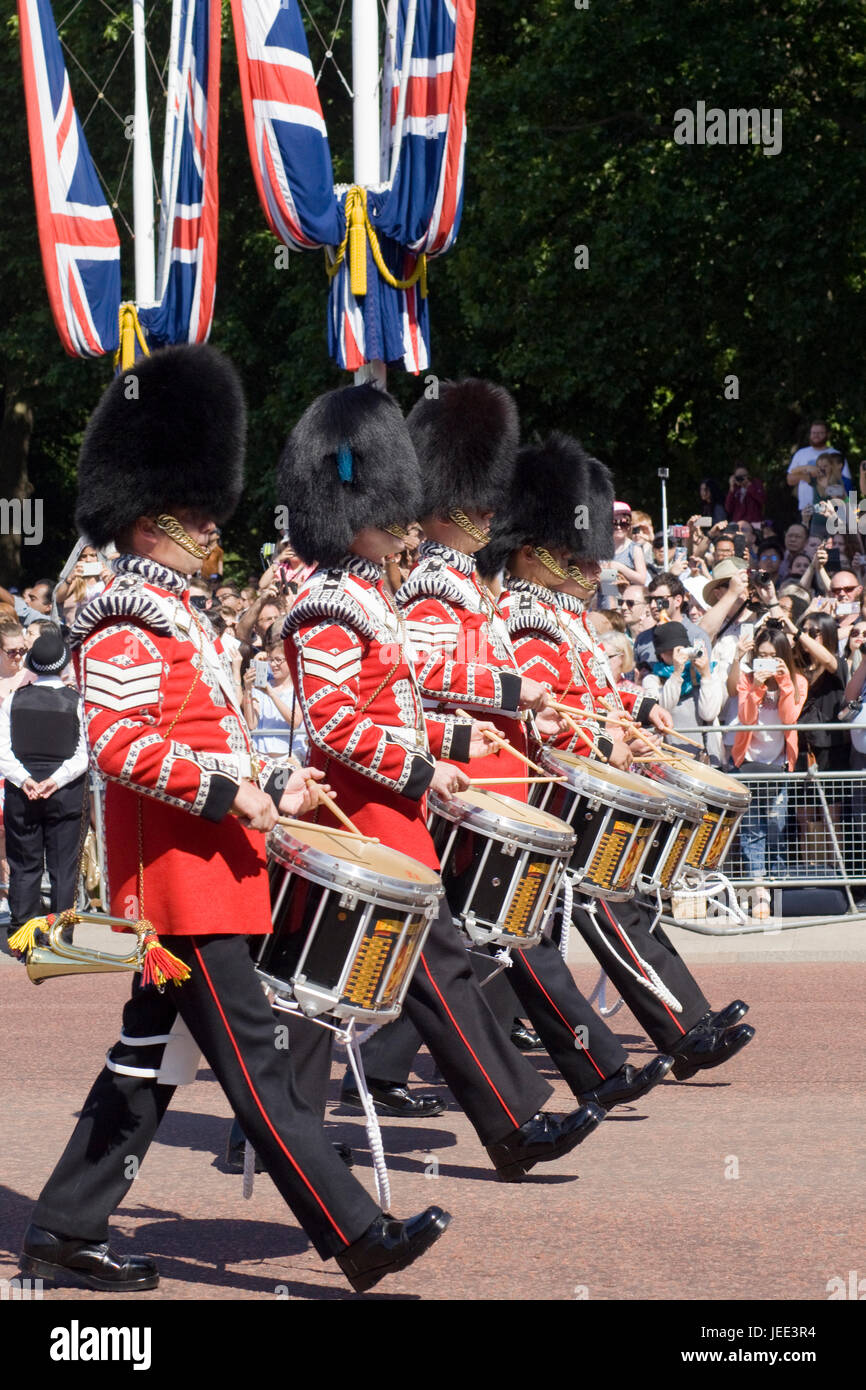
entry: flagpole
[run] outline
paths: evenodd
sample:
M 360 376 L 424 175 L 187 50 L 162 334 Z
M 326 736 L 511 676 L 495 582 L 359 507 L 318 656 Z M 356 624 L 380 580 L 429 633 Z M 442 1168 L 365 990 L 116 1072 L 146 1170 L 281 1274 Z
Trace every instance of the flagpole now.
M 144 0 L 133 0 L 133 39 L 135 86 L 133 154 L 133 211 L 135 279 L 135 299 L 138 307 L 152 305 L 155 300 L 155 245 L 151 150 L 147 96 Z
M 366 188 L 380 184 L 379 44 L 378 37 L 378 0 L 353 0 L 352 12 L 353 118 L 353 177 L 356 184 Z M 386 378 L 385 363 L 378 359 L 367 363 L 355 372 L 355 384 L 373 380 L 384 389 Z

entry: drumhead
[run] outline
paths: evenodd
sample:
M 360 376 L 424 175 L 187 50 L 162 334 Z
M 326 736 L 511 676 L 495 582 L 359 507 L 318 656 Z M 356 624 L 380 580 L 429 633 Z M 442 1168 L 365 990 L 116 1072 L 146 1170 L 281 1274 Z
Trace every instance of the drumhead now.
M 329 828 L 311 824 L 292 828 L 276 825 L 267 838 L 267 854 L 287 868 L 324 885 L 351 889 L 375 900 L 377 886 L 392 895 L 405 897 L 409 905 L 441 896 L 443 891 L 440 878 L 436 871 L 414 859 L 384 845 L 331 833 Z
M 498 793 L 477 788 L 470 788 L 456 794 L 451 802 L 446 802 L 435 793 L 429 795 L 429 806 L 433 814 L 451 822 L 465 824 L 487 836 L 501 841 L 515 840 L 530 847 L 545 847 L 570 851 L 576 839 L 570 826 L 559 818 L 528 804 Z
M 649 775 L 661 783 L 670 784 L 687 792 L 704 802 L 710 801 L 713 805 L 736 808 L 748 805 L 750 798 L 749 790 L 732 777 L 685 754 L 678 754 L 673 761 L 649 765 Z
M 601 761 L 558 750 L 545 750 L 544 757 L 551 767 L 567 777 L 572 789 L 598 797 L 607 803 L 630 810 L 645 810 L 647 814 L 663 816 L 666 798 L 663 792 L 644 777 L 623 771 Z

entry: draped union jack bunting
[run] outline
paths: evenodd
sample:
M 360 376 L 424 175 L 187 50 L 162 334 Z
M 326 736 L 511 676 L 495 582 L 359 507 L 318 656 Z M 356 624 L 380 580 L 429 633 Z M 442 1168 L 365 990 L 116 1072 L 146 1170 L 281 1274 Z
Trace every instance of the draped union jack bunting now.
M 367 193 L 367 210 L 386 268 L 400 282 L 411 278 L 420 252 L 432 257 L 448 250 L 457 235 L 462 211 L 467 99 L 475 16 L 475 0 L 418 0 L 402 123 L 397 127 L 408 0 L 390 0 L 388 31 L 395 36 L 386 49 L 381 176 L 385 191 Z M 341 245 L 346 230 L 345 193 L 335 194 L 327 133 L 314 81 L 298 0 L 232 0 L 248 142 L 259 197 L 273 234 L 293 249 Z M 353 294 L 347 256 L 331 281 L 328 328 L 330 352 L 341 366 L 353 370 L 376 357 L 418 373 L 429 365 L 429 316 L 418 282 L 408 289 L 396 288 L 380 275 L 367 242 L 367 294 Z M 395 141 L 401 147 L 393 185 L 387 186 Z
M 95 356 L 113 351 L 119 344 L 118 311 L 120 300 L 120 243 L 110 209 L 105 201 L 74 103 L 49 0 L 18 0 L 23 72 L 40 248 L 52 314 L 65 349 L 70 355 Z
M 302 251 L 340 242 L 343 226 L 334 194 L 332 162 L 327 134 L 297 0 L 231 0 L 247 138 L 257 190 L 271 230 L 288 247 Z
M 120 241 L 76 112 L 50 0 L 18 0 L 24 81 L 39 238 L 52 313 L 64 347 L 71 355 L 90 356 L 115 351 L 119 340 L 118 312 L 121 304 Z M 171 45 L 169 63 L 156 305 L 138 306 L 140 320 L 152 343 L 199 342 L 208 338 L 214 310 L 217 252 L 218 188 L 217 175 L 221 0 L 173 0 Z
M 218 126 L 220 73 L 221 9 L 219 0 L 173 0 L 172 41 L 169 58 L 157 288 L 158 305 L 140 309 L 140 320 L 155 343 L 202 342 L 209 336 L 214 309 L 218 235 Z

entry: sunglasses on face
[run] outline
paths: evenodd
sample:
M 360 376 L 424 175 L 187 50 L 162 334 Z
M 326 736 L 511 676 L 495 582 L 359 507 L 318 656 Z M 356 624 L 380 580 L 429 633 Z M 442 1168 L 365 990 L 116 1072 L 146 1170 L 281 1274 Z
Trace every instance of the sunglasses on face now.
M 670 601 L 670 595 L 650 595 L 648 601 L 650 605 L 667 605 Z
M 735 481 L 741 484 L 747 482 L 747 475 L 739 474 L 735 474 Z
M 850 638 L 863 638 L 866 634 L 866 629 L 852 628 L 850 634 Z
M 619 518 L 614 518 L 614 527 L 620 529 L 628 529 L 632 527 L 632 517 L 621 517 Z
M 639 601 L 631 599 L 621 599 L 618 601 L 620 607 L 625 607 L 631 609 L 637 605 Z
M 854 594 L 859 586 L 855 585 L 850 586 L 841 586 L 831 587 L 830 591 L 832 595 Z
M 811 637 L 815 638 L 819 638 L 820 636 L 819 630 L 812 627 L 807 627 L 803 629 L 803 632 Z

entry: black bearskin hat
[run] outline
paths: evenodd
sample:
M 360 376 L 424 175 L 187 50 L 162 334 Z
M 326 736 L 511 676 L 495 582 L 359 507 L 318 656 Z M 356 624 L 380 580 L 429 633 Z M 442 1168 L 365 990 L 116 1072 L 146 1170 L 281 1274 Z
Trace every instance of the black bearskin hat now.
M 502 505 L 513 474 L 519 437 L 519 420 L 515 402 L 506 389 L 483 380 L 470 378 L 457 382 L 440 382 L 438 398 L 418 400 L 406 420 L 419 458 L 424 496 L 422 515 L 433 514 L 444 516 L 451 510 L 475 509 L 494 512 Z
M 612 558 L 614 553 L 613 524 L 614 482 L 610 468 L 590 455 L 587 459 L 587 479 L 586 492 L 581 500 L 588 508 L 588 528 L 576 530 L 575 556 L 588 561 L 602 561 Z
M 525 544 L 548 548 L 568 547 L 573 554 L 589 558 L 585 548 L 587 543 L 586 516 L 578 507 L 589 507 L 592 486 L 590 469 L 598 462 L 590 458 L 576 438 L 554 431 L 541 445 L 528 445 L 520 449 L 507 504 L 500 509 L 492 523 L 489 543 L 476 557 L 479 570 L 486 578 L 499 572 L 505 565 L 511 552 Z
M 183 345 L 158 350 L 117 375 L 105 391 L 91 417 L 79 455 L 76 521 L 81 535 L 98 548 L 115 539 L 137 519 L 188 507 L 222 523 L 232 515 L 242 493 L 245 438 L 245 404 L 239 376 L 230 361 L 208 345 Z
M 309 406 L 287 439 L 278 467 L 278 496 L 288 508 L 288 528 L 292 546 L 304 561 L 325 567 L 338 564 L 361 529 L 370 526 L 383 528 L 390 524 L 406 525 L 420 516 L 422 501 L 418 460 L 401 411 L 391 396 L 369 384 L 335 389 L 320 396 Z

